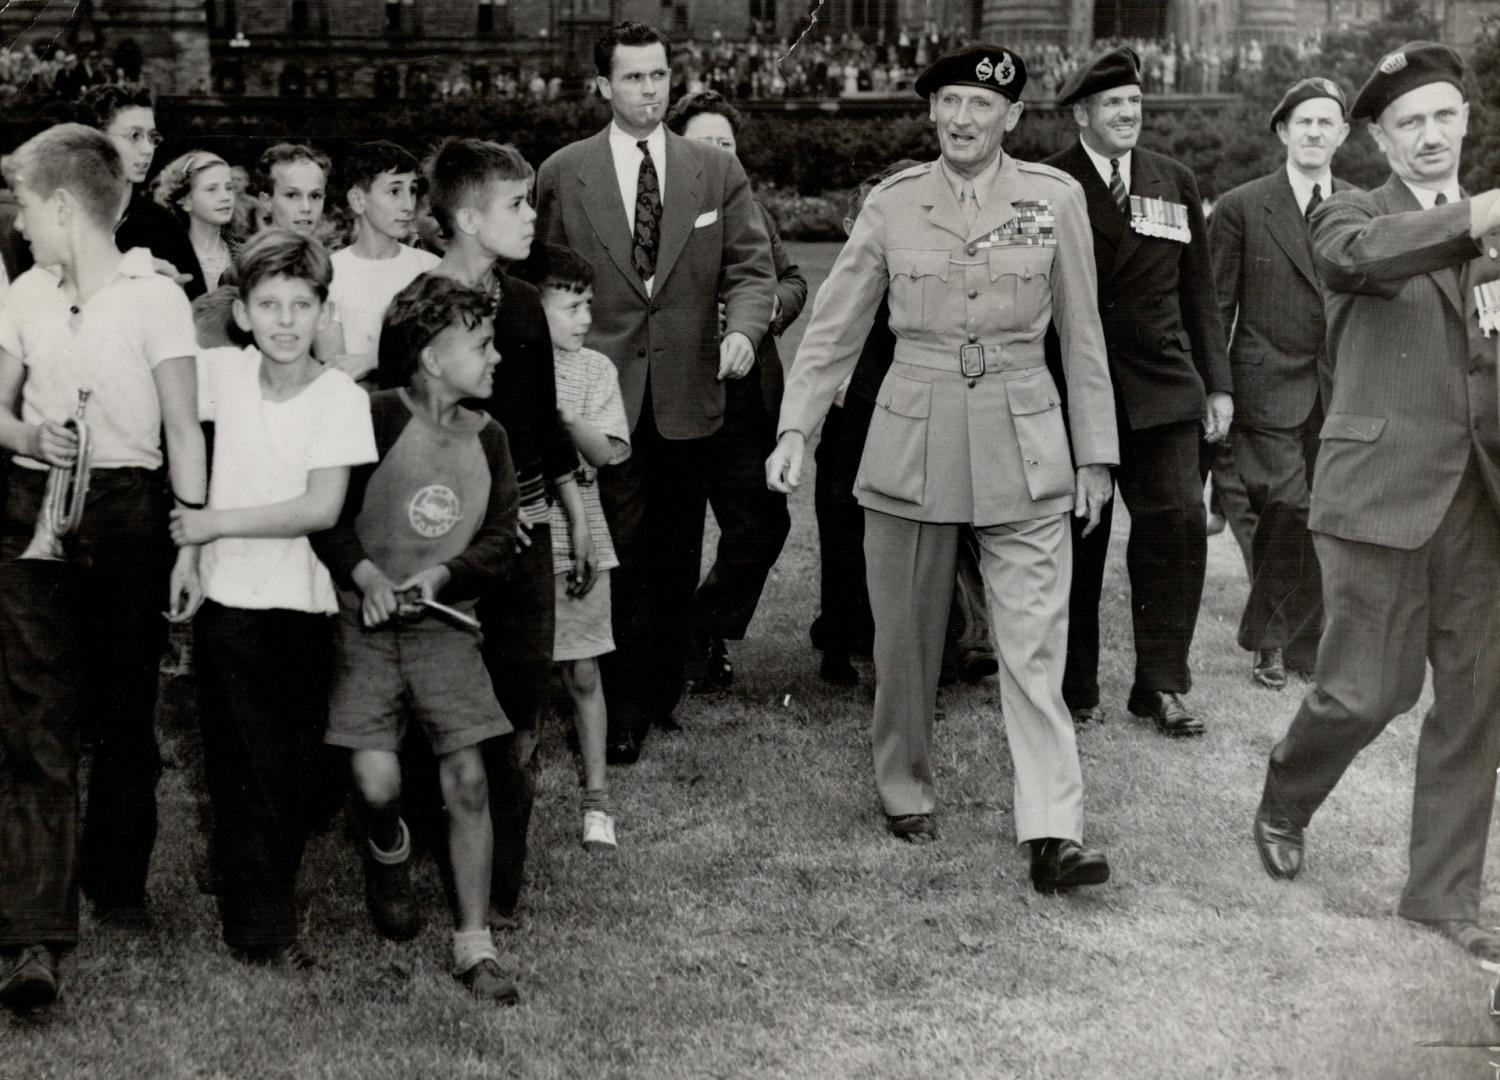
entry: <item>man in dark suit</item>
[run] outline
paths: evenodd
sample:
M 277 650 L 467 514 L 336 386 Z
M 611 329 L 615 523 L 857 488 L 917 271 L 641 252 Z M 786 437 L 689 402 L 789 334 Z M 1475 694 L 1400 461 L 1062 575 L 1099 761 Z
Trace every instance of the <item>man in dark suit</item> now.
M 1199 439 L 1218 442 L 1227 435 L 1233 412 L 1232 387 L 1199 193 L 1192 173 L 1177 161 L 1136 147 L 1141 127 L 1140 62 L 1132 48 L 1118 48 L 1081 67 L 1059 93 L 1058 104 L 1072 106 L 1081 141 L 1046 162 L 1077 178 L 1087 198 L 1098 277 L 1098 299 L 1114 389 L 1120 436 L 1120 463 L 1114 478 L 1132 519 L 1127 555 L 1137 665 L 1127 707 L 1169 736 L 1201 735 L 1204 721 L 1182 698 L 1191 685 L 1188 661 L 1206 570 L 1206 526 L 1199 462 Z M 1086 539 L 1077 523 L 1064 696 L 1077 724 L 1100 719 L 1098 680 L 1098 608 L 1113 506 L 1106 503 L 1102 526 Z
M 1397 912 L 1450 938 L 1492 970 L 1500 970 L 1500 935 L 1477 925 L 1481 880 L 1500 755 L 1500 464 L 1495 351 L 1482 335 L 1494 308 L 1477 304 L 1482 286 L 1500 280 L 1500 191 L 1466 198 L 1456 178 L 1468 116 L 1461 57 L 1447 45 L 1414 41 L 1384 57 L 1353 103 L 1351 118 L 1365 119 L 1393 174 L 1378 190 L 1337 194 L 1314 212 L 1312 249 L 1326 294 L 1330 342 L 1337 373 L 1321 437 L 1310 522 L 1321 566 L 1326 616 L 1314 683 L 1271 758 L 1253 836 L 1270 876 L 1293 879 L 1302 869 L 1305 827 L 1355 756 L 1396 716 L 1416 705 L 1431 664 L 1434 701 L 1422 724 L 1417 752 L 1408 877 Z
M 612 576 L 612 619 L 617 651 L 604 658 L 602 671 L 609 713 L 608 759 L 617 763 L 633 762 L 651 725 L 670 726 L 683 681 L 683 662 L 698 575 L 705 510 L 704 467 L 710 459 L 709 437 L 722 425 L 726 397 L 724 380 L 742 378 L 752 370 L 760 341 L 771 322 L 774 286 L 769 240 L 752 201 L 747 177 L 734 156 L 667 131 L 663 124 L 670 80 L 666 40 L 655 30 L 638 22 L 624 22 L 608 30 L 594 47 L 598 89 L 614 115 L 609 127 L 552 155 L 538 170 L 538 237 L 576 250 L 595 267 L 594 322 L 587 343 L 615 362 L 631 431 L 632 455 L 625 463 L 600 469 L 600 491 L 620 564 Z M 723 296 L 725 331 L 720 333 L 719 298 Z
M 1291 86 L 1271 115 L 1270 125 L 1287 149 L 1285 167 L 1224 194 L 1209 224 L 1223 325 L 1232 331 L 1230 354 L 1235 404 L 1234 462 L 1257 521 L 1251 548 L 1251 589 L 1237 634 L 1240 646 L 1254 653 L 1253 679 L 1274 690 L 1285 685 L 1288 668 L 1310 677 L 1315 665 L 1322 618 L 1321 579 L 1307 523 L 1311 483 L 1331 377 L 1327 354 L 1323 302 L 1308 237 L 1307 218 L 1326 197 L 1350 186 L 1331 175 L 1331 159 L 1348 134 L 1345 93 L 1330 79 L 1313 76 Z M 1329 385 L 1320 389 L 1320 372 Z

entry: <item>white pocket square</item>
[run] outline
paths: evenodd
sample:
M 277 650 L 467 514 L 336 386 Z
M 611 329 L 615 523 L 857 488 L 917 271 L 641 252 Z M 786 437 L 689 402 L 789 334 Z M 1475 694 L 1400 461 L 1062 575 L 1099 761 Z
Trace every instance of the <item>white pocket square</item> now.
M 698 216 L 694 222 L 694 229 L 705 227 L 710 225 L 717 221 L 719 216 L 718 210 L 711 210 Z

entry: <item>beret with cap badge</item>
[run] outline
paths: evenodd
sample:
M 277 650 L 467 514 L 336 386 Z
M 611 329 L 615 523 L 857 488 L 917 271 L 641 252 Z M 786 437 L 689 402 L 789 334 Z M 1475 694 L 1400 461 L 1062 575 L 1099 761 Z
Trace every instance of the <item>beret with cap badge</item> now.
M 1141 69 L 1139 56 L 1133 48 L 1122 46 L 1104 54 L 1075 71 L 1058 92 L 1057 101 L 1058 106 L 1066 106 L 1098 93 L 1124 86 L 1141 84 Z
M 1342 112 L 1347 115 L 1348 105 L 1344 92 L 1334 80 L 1318 76 L 1303 78 L 1288 89 L 1270 116 L 1269 127 L 1274 132 L 1278 124 L 1285 119 L 1303 102 L 1319 98 L 1328 98 L 1337 102 Z
M 955 85 L 979 87 L 1000 93 L 1013 102 L 1019 100 L 1027 78 L 1026 65 L 1019 55 L 999 45 L 981 44 L 943 54 L 927 67 L 915 81 L 914 88 L 918 96 L 925 98 L 942 86 Z
M 1449 82 L 1462 91 L 1465 65 L 1459 53 L 1449 45 L 1427 41 L 1412 41 L 1384 56 L 1357 95 L 1350 112 L 1351 119 L 1377 120 L 1389 104 L 1410 91 L 1435 82 Z

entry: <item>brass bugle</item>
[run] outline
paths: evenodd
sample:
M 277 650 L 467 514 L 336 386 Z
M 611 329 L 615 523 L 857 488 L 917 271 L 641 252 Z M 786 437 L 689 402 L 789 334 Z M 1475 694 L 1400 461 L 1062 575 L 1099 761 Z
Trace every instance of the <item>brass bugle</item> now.
M 61 561 L 65 559 L 62 538 L 76 530 L 82 519 L 90 477 L 91 445 L 88 427 L 84 420 L 87 401 L 91 394 L 89 389 L 78 389 L 79 402 L 76 414 L 65 422 L 64 426 L 73 431 L 77 440 L 77 454 L 71 466 L 54 467 L 50 470 L 32 539 L 19 558 L 48 561 Z

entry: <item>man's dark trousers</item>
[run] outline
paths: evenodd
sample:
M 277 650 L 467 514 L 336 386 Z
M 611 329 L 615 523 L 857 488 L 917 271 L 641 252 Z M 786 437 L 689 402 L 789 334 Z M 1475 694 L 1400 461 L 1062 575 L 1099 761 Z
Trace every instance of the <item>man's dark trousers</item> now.
M 1206 520 L 1199 469 L 1200 424 L 1195 420 L 1135 430 L 1120 429 L 1121 463 L 1115 473 L 1116 487 L 1130 514 L 1131 527 L 1126 554 L 1136 655 L 1134 690 L 1138 692 L 1186 693 L 1191 687 L 1188 658 L 1200 604 L 1206 567 Z M 1073 518 L 1074 572 L 1069 615 L 1068 654 L 1063 686 L 1064 698 L 1070 709 L 1098 706 L 1099 604 L 1113 514 L 1113 499 L 1104 508 L 1098 527 L 1084 539 L 1080 519 Z

